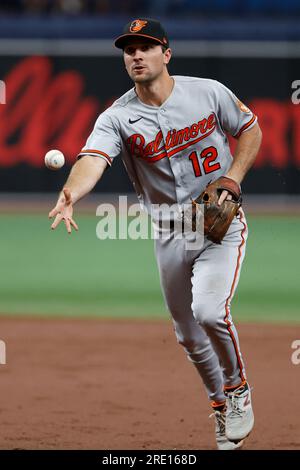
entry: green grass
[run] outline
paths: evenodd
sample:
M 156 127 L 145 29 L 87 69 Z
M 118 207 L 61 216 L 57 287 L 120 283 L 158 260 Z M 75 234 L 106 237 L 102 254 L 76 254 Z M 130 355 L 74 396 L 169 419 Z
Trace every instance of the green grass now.
M 233 306 L 239 319 L 258 321 L 265 321 L 300 322 L 300 291 L 299 287 L 300 249 L 299 245 L 300 235 L 300 219 L 295 217 L 278 217 L 270 216 L 266 218 L 262 217 L 248 217 L 249 233 L 247 250 L 238 290 L 234 299 Z
M 101 241 L 96 238 L 96 227 L 98 220 L 95 216 L 79 216 L 80 231 L 69 236 L 65 232 L 62 227 L 53 232 L 49 229 L 49 221 L 45 215 L 1 215 L 0 246 L 1 259 L 0 298 L 0 314 L 23 314 L 81 316 L 133 317 L 139 318 L 150 317 L 168 318 L 160 290 L 159 280 L 154 256 L 152 240 L 109 240 Z M 257 217 L 248 217 L 250 230 L 247 253 L 238 290 L 232 306 L 232 315 L 239 320 L 296 322 L 300 320 L 300 300 L 299 277 L 300 256 L 299 247 L 300 222 L 297 218 Z

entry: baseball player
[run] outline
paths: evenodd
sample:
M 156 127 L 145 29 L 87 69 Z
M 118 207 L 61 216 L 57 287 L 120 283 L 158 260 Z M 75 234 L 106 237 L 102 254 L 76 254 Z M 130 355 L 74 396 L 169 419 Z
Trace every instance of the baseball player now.
M 126 69 L 135 86 L 117 100 L 98 117 L 93 130 L 72 169 L 55 207 L 48 216 L 55 219 L 51 226 L 54 230 L 62 220 L 68 232 L 78 228 L 73 218 L 73 205 L 93 189 L 107 167 L 111 166 L 115 158 L 121 156 L 141 203 L 149 210 L 153 204 L 186 205 L 211 183 L 221 177 L 231 184 L 222 188 L 218 202 L 220 206 L 240 190 L 240 184 L 255 159 L 261 143 L 261 132 L 255 115 L 224 85 L 214 80 L 182 76 L 170 76 L 167 67 L 172 54 L 166 32 L 158 21 L 145 18 L 135 20 L 126 25 L 123 33 L 115 41 L 115 47 L 122 49 Z M 230 312 L 230 305 L 238 282 L 246 246 L 247 226 L 243 210 L 239 209 L 221 243 L 215 243 L 205 236 L 201 248 L 187 251 L 184 238 L 175 237 L 171 230 L 169 237 L 158 237 L 155 241 L 156 255 L 164 298 L 172 318 L 177 339 L 201 376 L 214 412 L 217 447 L 222 450 L 238 449 L 252 430 L 254 422 L 250 392 L 236 330 Z M 227 138 L 228 133 L 237 139 L 235 154 L 231 155 Z M 160 224 L 153 215 L 154 226 Z

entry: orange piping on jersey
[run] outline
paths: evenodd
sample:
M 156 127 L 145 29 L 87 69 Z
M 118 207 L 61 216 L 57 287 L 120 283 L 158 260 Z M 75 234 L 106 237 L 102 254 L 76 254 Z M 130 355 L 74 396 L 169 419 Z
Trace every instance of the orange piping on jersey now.
M 109 164 L 111 165 L 112 163 L 112 159 L 105 153 L 98 150 L 92 149 L 84 149 L 78 154 L 80 155 L 84 154 L 95 153 L 100 155 L 106 158 L 107 159 Z
M 238 348 L 233 332 L 231 328 L 231 324 L 228 318 L 230 313 L 229 310 L 229 304 L 234 292 L 235 285 L 237 280 L 241 265 L 242 248 L 245 244 L 245 240 L 244 235 L 247 229 L 246 223 L 242 219 L 242 212 L 239 212 L 241 219 L 240 219 L 244 226 L 242 230 L 241 235 L 242 240 L 240 246 L 239 244 L 237 263 L 235 271 L 234 277 L 229 296 L 226 301 L 225 308 L 226 313 L 224 319 L 225 323 L 227 324 L 227 328 L 232 339 L 240 371 L 241 381 L 245 383 L 246 379 L 243 373 L 243 366 L 239 352 Z
M 240 137 L 241 133 L 247 129 L 257 118 L 254 114 L 250 121 L 243 126 L 240 130 L 234 137 L 235 138 L 236 138 Z

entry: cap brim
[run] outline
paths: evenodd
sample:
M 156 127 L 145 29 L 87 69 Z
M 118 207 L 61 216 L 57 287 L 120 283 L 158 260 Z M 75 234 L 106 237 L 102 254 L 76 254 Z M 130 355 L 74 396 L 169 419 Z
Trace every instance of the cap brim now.
M 128 43 L 128 39 L 133 38 L 139 37 L 140 38 L 146 38 L 158 44 L 160 44 L 168 48 L 168 44 L 166 44 L 162 41 L 157 38 L 154 37 L 149 35 L 136 33 L 132 34 L 128 33 L 129 34 L 124 34 L 118 37 L 115 41 L 115 47 L 122 49 L 125 47 L 126 43 Z

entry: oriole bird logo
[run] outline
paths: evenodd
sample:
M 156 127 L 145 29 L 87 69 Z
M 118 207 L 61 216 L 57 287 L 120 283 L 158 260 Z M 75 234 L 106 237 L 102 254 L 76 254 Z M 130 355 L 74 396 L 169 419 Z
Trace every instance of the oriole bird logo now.
M 137 32 L 139 31 L 146 26 L 148 22 L 143 20 L 137 19 L 132 22 L 130 28 L 130 32 Z

